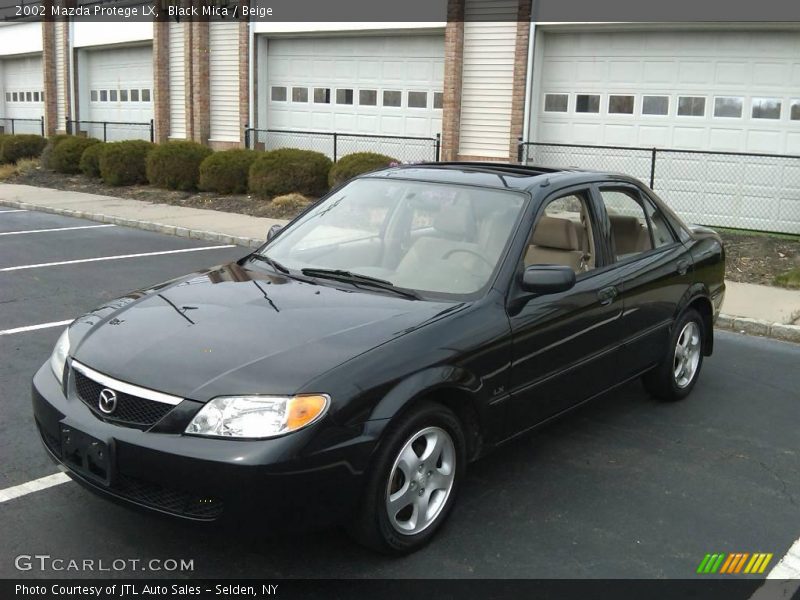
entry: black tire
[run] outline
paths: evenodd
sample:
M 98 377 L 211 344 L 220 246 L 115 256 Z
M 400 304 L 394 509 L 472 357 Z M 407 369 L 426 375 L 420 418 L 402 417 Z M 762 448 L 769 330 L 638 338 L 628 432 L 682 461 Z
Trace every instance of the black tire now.
M 701 316 L 696 310 L 689 308 L 683 312 L 679 319 L 675 322 L 665 354 L 661 363 L 642 377 L 645 388 L 652 395 L 662 401 L 676 401 L 684 398 L 689 395 L 698 380 L 702 367 L 706 333 L 704 322 Z M 699 354 L 696 366 L 693 373 L 687 382 L 679 382 L 675 375 L 677 347 L 678 342 L 685 330 L 692 323 L 699 332 Z
M 354 539 L 366 547 L 385 554 L 402 555 L 414 552 L 429 542 L 448 517 L 453 507 L 466 468 L 466 442 L 461 423 L 452 411 L 442 405 L 430 401 L 410 409 L 408 413 L 401 415 L 385 434 L 372 464 L 359 511 L 351 525 L 349 532 Z M 437 514 L 425 528 L 417 533 L 400 533 L 390 521 L 387 497 L 395 476 L 394 467 L 400 453 L 415 436 L 427 428 L 438 428 L 447 432 L 454 447 L 455 465 L 452 486 Z M 414 482 L 418 489 L 425 485 Z

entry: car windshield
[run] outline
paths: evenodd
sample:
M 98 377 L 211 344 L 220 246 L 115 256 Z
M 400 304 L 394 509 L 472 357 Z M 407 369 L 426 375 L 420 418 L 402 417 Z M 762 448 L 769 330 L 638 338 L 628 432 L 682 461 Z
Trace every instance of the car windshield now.
M 380 279 L 394 286 L 428 294 L 464 297 L 478 293 L 489 284 L 518 221 L 527 195 L 518 192 L 447 184 L 384 178 L 362 178 L 348 184 L 315 206 L 260 251 L 280 266 L 314 275 L 309 269 L 333 270 Z

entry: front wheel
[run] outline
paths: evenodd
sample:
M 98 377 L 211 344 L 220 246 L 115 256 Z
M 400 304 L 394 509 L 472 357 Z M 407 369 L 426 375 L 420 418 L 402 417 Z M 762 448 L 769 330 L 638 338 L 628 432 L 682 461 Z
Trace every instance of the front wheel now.
M 696 383 L 702 366 L 704 341 L 706 333 L 703 320 L 700 314 L 693 309 L 687 309 L 676 322 L 665 357 L 659 365 L 643 377 L 645 387 L 653 396 L 666 401 L 674 401 L 686 397 L 691 391 Z
M 465 441 L 461 424 L 452 411 L 438 404 L 425 404 L 404 415 L 388 433 L 379 450 L 366 487 L 361 509 L 350 530 L 357 541 L 375 550 L 390 554 L 404 554 L 415 551 L 429 541 L 447 517 L 455 501 L 455 497 L 465 469 Z

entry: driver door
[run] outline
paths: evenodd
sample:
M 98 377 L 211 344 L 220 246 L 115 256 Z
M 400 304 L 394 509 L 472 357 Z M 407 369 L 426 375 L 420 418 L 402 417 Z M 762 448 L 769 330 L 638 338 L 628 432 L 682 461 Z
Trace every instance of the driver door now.
M 618 322 L 622 315 L 619 278 L 612 266 L 606 266 L 605 235 L 600 229 L 589 185 L 556 192 L 545 201 L 536 219 L 523 254 L 519 259 L 518 276 L 528 265 L 539 264 L 570 266 L 576 273 L 575 287 L 563 292 L 532 297 L 514 314 L 509 314 L 512 333 L 511 406 L 509 414 L 509 435 L 533 426 L 605 390 L 616 382 L 618 373 L 619 343 Z

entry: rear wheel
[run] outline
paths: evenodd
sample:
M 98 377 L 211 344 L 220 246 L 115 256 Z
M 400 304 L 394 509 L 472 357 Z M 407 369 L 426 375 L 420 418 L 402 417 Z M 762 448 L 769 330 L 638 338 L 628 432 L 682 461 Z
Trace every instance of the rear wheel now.
M 443 406 L 431 403 L 416 408 L 406 415 L 389 431 L 377 454 L 373 470 L 369 477 L 361 509 L 352 526 L 351 533 L 361 543 L 377 551 L 392 554 L 404 554 L 415 551 L 429 541 L 448 516 L 453 504 L 465 467 L 465 440 L 460 422 L 450 410 Z
M 661 400 L 674 401 L 686 397 L 692 390 L 699 376 L 703 360 L 703 347 L 706 334 L 702 317 L 698 312 L 690 308 L 683 313 L 676 323 L 669 343 L 668 350 L 661 364 L 644 376 L 643 381 L 646 388 L 650 393 Z

